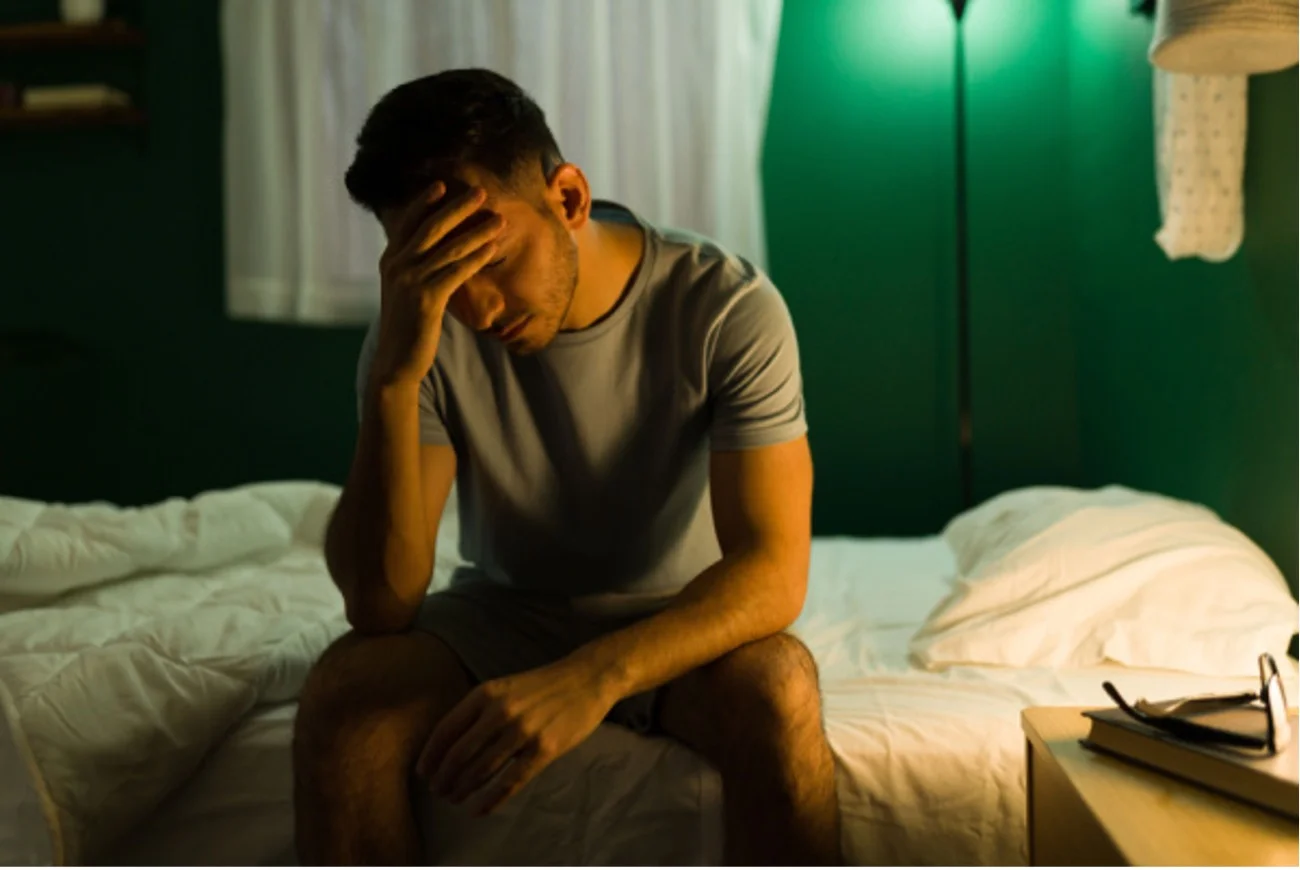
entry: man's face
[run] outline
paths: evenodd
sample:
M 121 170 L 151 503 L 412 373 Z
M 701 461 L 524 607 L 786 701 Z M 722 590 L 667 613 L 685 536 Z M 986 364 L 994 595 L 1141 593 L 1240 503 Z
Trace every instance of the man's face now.
M 506 219 L 506 227 L 497 238 L 498 251 L 492 262 L 469 280 L 452 298 L 447 310 L 471 329 L 488 332 L 503 342 L 512 353 L 523 355 L 537 352 L 549 344 L 561 328 L 570 308 L 577 282 L 578 262 L 576 242 L 543 198 L 544 184 L 539 170 L 535 182 L 537 189 L 509 190 L 489 174 L 466 168 L 455 179 L 446 179 L 447 193 L 438 203 L 431 204 L 429 213 L 473 185 L 484 187 L 488 195 L 482 209 L 458 228 L 448 238 L 497 213 Z M 384 219 L 385 230 L 392 224 Z

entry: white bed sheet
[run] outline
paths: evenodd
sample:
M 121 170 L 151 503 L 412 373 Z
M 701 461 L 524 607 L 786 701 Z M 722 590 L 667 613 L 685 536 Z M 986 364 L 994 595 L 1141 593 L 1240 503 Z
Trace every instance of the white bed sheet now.
M 846 858 L 856 864 L 1024 864 L 1026 855 L 1021 709 L 1033 705 L 1107 704 L 1101 681 L 1111 679 L 1127 694 L 1154 697 L 1252 687 L 1249 682 L 1114 667 L 1072 671 L 957 668 L 941 673 L 920 672 L 907 663 L 907 642 L 948 589 L 955 565 L 946 543 L 936 537 L 906 540 L 819 539 L 815 542 L 808 604 L 795 629 L 820 662 L 828 736 L 836 753 Z M 714 864 L 721 862 L 720 785 L 717 776 L 691 753 L 667 740 L 638 738 L 614 726 L 602 726 L 590 741 L 557 762 L 494 817 L 471 819 L 440 803 L 421 809 L 428 830 L 436 832 L 433 858 L 443 863 Z M 256 711 L 216 749 L 197 775 L 116 851 L 115 864 L 281 864 L 293 862 L 290 757 L 293 704 Z M 1295 698 L 1295 670 L 1289 659 L 1284 665 Z

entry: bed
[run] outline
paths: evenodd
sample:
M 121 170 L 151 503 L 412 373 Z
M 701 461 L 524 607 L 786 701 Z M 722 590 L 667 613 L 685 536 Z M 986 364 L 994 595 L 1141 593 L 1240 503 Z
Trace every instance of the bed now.
M 793 629 L 813 651 L 821 672 L 827 730 L 837 761 L 846 858 L 857 864 L 1025 864 L 1026 856 L 1021 709 L 1038 704 L 1107 705 L 1100 682 L 1110 678 L 1129 695 L 1154 697 L 1255 688 L 1256 678 L 1232 673 L 1195 673 L 1106 662 L 1086 665 L 1053 647 L 1060 630 L 1034 635 L 1032 618 L 993 634 L 994 646 L 1019 638 L 1013 649 L 984 649 L 990 600 L 986 591 L 1008 577 L 1016 587 L 1014 537 L 1032 547 L 1062 523 L 1037 490 L 1014 510 L 996 504 L 973 527 L 950 526 L 943 535 L 912 539 L 819 539 L 814 543 L 808 604 Z M 136 864 L 293 864 L 290 763 L 294 687 L 319 648 L 345 627 L 320 561 L 318 536 L 335 491 L 317 484 L 268 484 L 240 491 L 281 519 L 281 550 L 267 545 L 231 568 L 220 559 L 203 559 L 192 542 L 179 548 L 188 555 L 133 579 L 62 593 L 57 610 L 75 603 L 98 612 L 162 599 L 185 583 L 169 613 L 216 613 L 223 597 L 234 602 L 216 635 L 251 638 L 278 654 L 240 672 L 222 649 L 166 653 L 171 662 L 204 663 L 255 687 L 232 700 L 169 683 L 166 691 L 197 698 L 219 731 L 168 722 L 164 744 L 116 736 L 92 753 L 52 755 L 41 743 L 39 707 L 14 701 L 23 661 L 52 637 L 69 647 L 68 631 L 32 632 L 20 651 L 0 640 L 0 689 L 8 684 L 8 726 L 19 733 L 8 768 L 0 754 L 0 819 L 26 818 L 20 830 L 0 831 L 0 861 Z M 492 818 L 470 819 L 443 803 L 423 800 L 418 811 L 432 843 L 431 861 L 460 864 L 715 864 L 721 861 L 720 782 L 696 756 L 667 740 L 640 738 L 614 726 L 602 726 L 588 742 L 560 760 Z M 1295 624 L 1295 603 L 1285 586 L 1263 605 L 1251 598 L 1249 631 L 1230 625 L 1247 647 L 1285 648 Z M 1029 590 L 1036 600 L 997 604 L 1033 618 L 1036 608 L 1080 607 L 1069 576 L 1063 589 Z M 166 757 L 142 775 L 103 762 L 110 749 L 119 758 L 124 750 Z M 1213 595 L 1195 594 L 1195 568 L 1160 563 L 1209 608 L 1223 608 Z M 996 577 L 981 584 L 973 549 L 998 561 Z M 0 627 L 32 623 L 30 601 L 0 618 Z M 442 573 L 453 563 L 454 515 L 443 532 Z M 262 596 L 254 606 L 240 600 L 241 577 Z M 1026 655 L 1049 666 L 979 662 Z M 252 612 L 275 615 L 255 629 L 240 622 Z M 1283 656 L 1290 697 L 1295 698 L 1296 668 Z M 1007 516 L 1039 517 L 1012 534 Z M 1205 558 L 1205 529 L 1197 529 L 1197 560 Z M 1134 561 L 1119 553 L 1106 578 Z M 131 811 L 105 811 L 125 794 Z M 1130 658 L 1169 663 L 1148 649 Z M 176 528 L 236 529 L 177 521 Z M 1237 581 L 1234 595 L 1250 598 L 1248 581 Z M 965 662 L 934 662 L 955 649 Z M 1219 642 L 1202 630 L 1198 649 Z M 1160 585 L 1153 573 L 1142 588 Z

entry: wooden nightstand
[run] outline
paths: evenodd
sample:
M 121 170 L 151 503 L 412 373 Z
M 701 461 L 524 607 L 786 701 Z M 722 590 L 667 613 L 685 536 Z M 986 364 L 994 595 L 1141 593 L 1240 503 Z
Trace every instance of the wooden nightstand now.
M 1022 727 L 1027 739 L 1027 780 L 1029 855 L 1031 864 L 1065 866 L 1092 865 L 1268 865 L 1297 866 L 1298 859 L 1297 823 L 1131 764 L 1087 750 L 1077 742 L 1088 732 L 1089 721 L 1080 714 L 1084 708 L 1030 708 L 1022 713 Z

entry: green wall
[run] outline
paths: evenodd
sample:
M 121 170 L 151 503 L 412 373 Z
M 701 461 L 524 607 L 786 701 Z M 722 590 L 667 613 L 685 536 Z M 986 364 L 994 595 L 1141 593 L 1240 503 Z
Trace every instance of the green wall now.
M 1090 485 L 1119 482 L 1207 502 L 1260 541 L 1296 582 L 1297 472 L 1296 71 L 1251 79 L 1247 244 L 1229 264 L 1169 263 L 1150 239 L 1156 228 L 1147 19 L 1130 15 L 1122 1 L 973 0 L 966 26 L 976 495 L 1036 482 Z M 140 502 L 263 478 L 342 479 L 353 440 L 351 382 L 360 328 L 324 329 L 231 322 L 223 311 L 218 3 L 140 0 L 116 4 L 150 31 L 147 49 L 0 58 L 0 80 L 101 76 L 139 90 L 152 118 L 146 132 L 0 133 L 0 332 L 46 328 L 72 341 L 74 354 L 43 359 L 0 350 L 0 492 L 48 499 Z M 933 532 L 959 508 L 956 422 L 952 23 L 943 0 L 786 0 L 763 166 L 771 267 L 799 326 L 817 470 L 816 523 L 819 533 L 912 534 Z M 52 0 L 10 0 L 0 12 L 7 21 L 52 14 Z
M 815 521 L 822 534 L 928 534 L 959 509 L 958 446 L 956 425 L 954 132 L 951 17 L 941 4 L 798 0 L 784 5 L 763 165 L 770 274 L 786 297 L 799 333 L 810 434 L 816 466 Z
M 1246 240 L 1241 252 L 1226 264 L 1166 260 L 1152 239 L 1157 225 L 1150 70 L 1145 54 L 1153 25 L 1118 1 L 972 0 L 964 24 L 967 53 L 967 121 L 975 495 L 980 500 L 1010 487 L 1042 483 L 1090 486 L 1119 483 L 1207 503 L 1266 547 L 1295 587 L 1297 572 L 1297 393 L 1297 70 L 1251 78 Z M 953 25 L 943 0 L 801 0 L 785 4 L 764 165 L 773 278 L 786 294 L 800 330 L 818 478 L 815 506 L 818 531 L 868 534 L 932 532 L 957 508 L 953 219 Z

